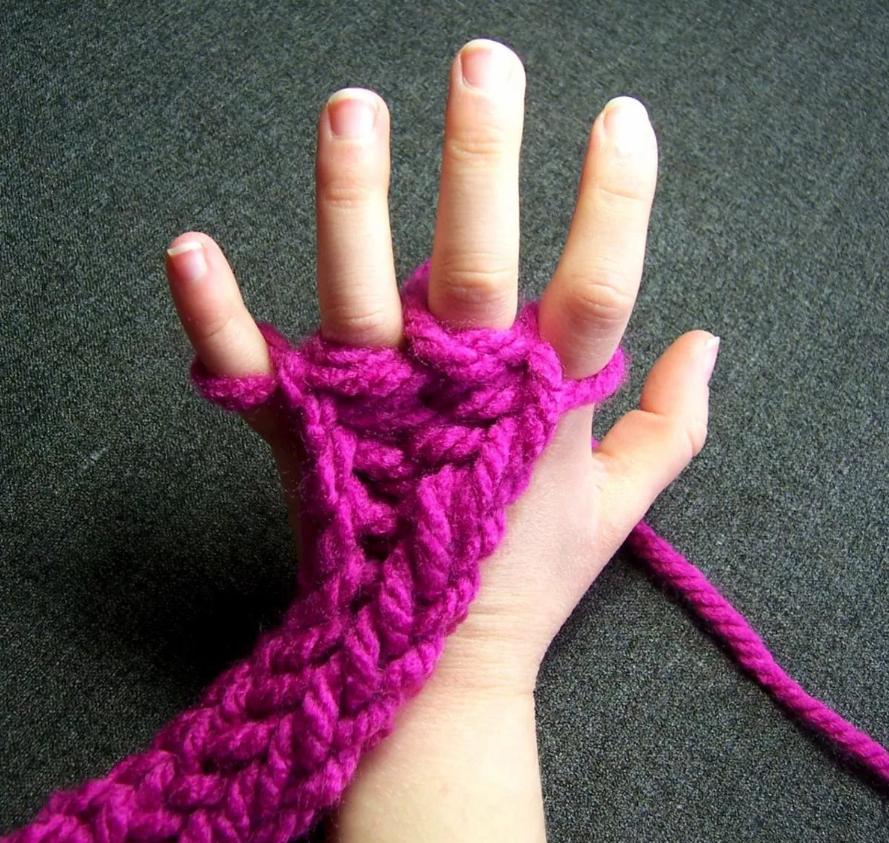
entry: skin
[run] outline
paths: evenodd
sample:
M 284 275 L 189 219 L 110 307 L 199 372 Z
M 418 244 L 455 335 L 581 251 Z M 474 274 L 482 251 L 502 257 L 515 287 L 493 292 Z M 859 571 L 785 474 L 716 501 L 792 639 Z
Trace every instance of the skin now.
M 654 500 L 702 448 L 706 437 L 710 380 L 719 340 L 705 331 L 692 331 L 677 339 L 650 370 L 637 409 L 620 418 L 593 453 L 589 448 L 593 408 L 580 408 L 566 415 L 537 465 L 529 488 L 508 514 L 506 539 L 483 567 L 482 587 L 467 619 L 450 638 L 432 679 L 399 713 L 393 734 L 364 759 L 330 827 L 330 838 L 341 843 L 451 840 L 520 843 L 546 840 L 535 731 L 534 691 L 539 665 L 551 641 L 586 590 Z M 516 314 L 519 237 L 518 171 L 524 107 L 525 73 L 519 58 L 503 44 L 479 39 L 464 46 L 452 63 L 428 306 L 439 319 L 456 326 L 509 327 Z M 657 142 L 641 102 L 621 96 L 607 104 L 591 128 L 574 214 L 564 251 L 541 301 L 540 332 L 556 348 L 568 377 L 583 377 L 600 369 L 616 349 L 630 317 L 641 277 L 649 217 L 657 175 Z M 316 181 L 317 281 L 323 335 L 352 345 L 397 346 L 403 326 L 388 221 L 389 111 L 373 91 L 347 88 L 332 95 L 318 121 Z M 266 347 L 219 246 L 203 233 L 187 232 L 170 243 L 166 264 L 173 303 L 196 353 L 214 374 L 231 377 L 271 370 Z M 299 550 L 297 478 L 298 445 L 270 410 L 247 413 L 244 420 L 267 441 L 279 472 Z

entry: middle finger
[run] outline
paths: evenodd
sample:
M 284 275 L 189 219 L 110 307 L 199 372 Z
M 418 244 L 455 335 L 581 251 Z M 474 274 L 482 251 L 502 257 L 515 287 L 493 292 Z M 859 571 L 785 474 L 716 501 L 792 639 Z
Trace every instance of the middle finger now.
M 467 43 L 452 64 L 446 120 L 440 191 L 430 277 L 429 308 L 436 317 L 456 327 L 509 328 L 516 314 L 519 249 L 519 161 L 524 111 L 525 74 L 520 60 L 509 48 L 497 42 L 481 39 Z

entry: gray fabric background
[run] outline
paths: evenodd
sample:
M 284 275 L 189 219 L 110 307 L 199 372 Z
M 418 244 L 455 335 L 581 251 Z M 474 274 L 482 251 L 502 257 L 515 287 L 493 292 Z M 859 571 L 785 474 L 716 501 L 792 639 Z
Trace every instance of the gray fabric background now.
M 884 271 L 889 257 L 888 11 L 885 3 L 598 2 L 266 3 L 247 0 L 3 3 L 0 27 L 0 831 L 28 820 L 54 788 L 81 782 L 138 748 L 280 614 L 290 594 L 293 567 L 285 511 L 265 447 L 239 420 L 200 400 L 186 378 L 191 355 L 169 299 L 162 269 L 163 246 L 177 233 L 195 227 L 216 237 L 230 256 L 251 311 L 296 337 L 314 329 L 312 176 L 316 117 L 326 97 L 341 85 L 372 86 L 387 99 L 393 120 L 392 220 L 400 276 L 423 259 L 431 248 L 448 62 L 462 43 L 477 35 L 503 39 L 520 53 L 529 75 L 523 166 L 523 292 L 537 296 L 554 267 L 567 230 L 587 130 L 607 98 L 629 92 L 646 102 L 659 138 L 661 174 L 652 220 L 645 280 L 626 341 L 635 361 L 633 383 L 602 415 L 605 425 L 634 403 L 643 373 L 675 336 L 695 326 L 724 338 L 713 386 L 710 442 L 698 461 L 653 507 L 652 522 L 695 561 L 753 622 L 792 676 L 888 745 L 889 556 L 887 552 L 889 299 Z M 889 841 L 887 801 L 775 708 L 679 608 L 620 557 L 600 577 L 552 647 L 538 689 L 540 746 L 551 841 Z

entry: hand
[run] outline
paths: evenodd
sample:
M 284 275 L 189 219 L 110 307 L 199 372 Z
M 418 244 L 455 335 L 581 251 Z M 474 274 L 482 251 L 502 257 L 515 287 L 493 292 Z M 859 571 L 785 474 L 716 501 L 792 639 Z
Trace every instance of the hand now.
M 643 391 L 640 410 L 623 417 L 594 452 L 590 452 L 591 408 L 568 414 L 536 469 L 532 485 L 510 513 L 505 542 L 484 565 L 482 587 L 468 619 L 450 641 L 440 670 L 454 669 L 465 682 L 507 681 L 533 685 L 537 665 L 551 640 L 587 588 L 655 498 L 702 447 L 707 427 L 708 377 L 718 349 L 709 333 L 695 331 L 680 338 L 655 365 Z M 525 82 L 523 66 L 515 54 L 496 42 L 476 41 L 465 46 L 451 68 L 438 215 L 432 256 L 429 307 L 437 317 L 456 326 L 509 327 L 516 313 L 519 242 L 518 176 Z M 631 313 L 640 280 L 657 170 L 657 144 L 644 107 L 636 100 L 622 96 L 610 102 L 593 124 L 573 219 L 564 252 L 541 302 L 540 331 L 559 353 L 568 376 L 583 377 L 600 369 L 615 351 Z M 369 90 L 347 89 L 333 95 L 319 117 L 317 155 L 317 282 L 323 335 L 353 345 L 394 346 L 401 340 L 402 323 L 388 218 L 389 112 L 383 100 Z M 173 301 L 196 353 L 212 373 L 230 377 L 271 371 L 265 342 L 242 301 L 235 278 L 219 247 L 206 234 L 183 234 L 171 243 L 167 265 Z M 287 498 L 294 530 L 298 533 L 298 444 L 275 416 L 266 409 L 246 419 L 270 444 Z
M 536 468 L 530 487 L 509 512 L 505 542 L 483 565 L 482 586 L 467 619 L 448 641 L 430 685 L 401 719 L 409 724 L 380 747 L 384 757 L 398 755 L 398 742 L 410 744 L 410 722 L 421 722 L 424 698 L 441 711 L 443 700 L 468 699 L 531 698 L 539 664 L 550 642 L 586 590 L 654 500 L 702 448 L 706 434 L 710 377 L 718 349 L 717 338 L 698 330 L 680 337 L 655 364 L 642 391 L 640 409 L 625 415 L 591 451 L 592 408 L 581 408 L 566 415 Z M 516 315 L 519 244 L 518 168 L 523 119 L 524 70 L 516 54 L 492 41 L 474 41 L 465 46 L 452 64 L 437 222 L 432 253 L 429 306 L 435 316 L 455 326 L 509 327 Z M 592 126 L 567 244 L 540 306 L 540 332 L 555 348 L 569 377 L 583 377 L 599 370 L 616 350 L 631 313 L 641 277 L 649 216 L 657 174 L 657 143 L 644 106 L 633 98 L 621 97 L 609 102 Z M 372 91 L 348 88 L 333 95 L 319 119 L 316 174 L 317 280 L 323 335 L 353 345 L 397 346 L 403 330 L 388 220 L 389 114 L 385 103 Z M 175 239 L 168 250 L 167 267 L 174 303 L 194 349 L 210 372 L 228 378 L 271 371 L 265 342 L 241 298 L 236 281 L 219 247 L 206 235 L 190 232 Z M 266 407 L 245 419 L 271 446 L 299 542 L 297 486 L 299 447 L 273 412 Z M 497 718 L 508 707 L 498 704 L 488 713 Z M 436 732 L 425 722 L 417 733 L 427 736 Z

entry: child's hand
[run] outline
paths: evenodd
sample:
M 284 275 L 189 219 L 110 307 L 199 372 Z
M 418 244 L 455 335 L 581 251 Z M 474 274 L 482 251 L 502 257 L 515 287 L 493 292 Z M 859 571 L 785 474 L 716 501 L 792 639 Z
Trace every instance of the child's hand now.
M 701 448 L 706 434 L 709 378 L 717 352 L 717 340 L 700 330 L 681 337 L 654 366 L 643 391 L 640 408 L 619 421 L 595 451 L 591 451 L 591 408 L 567 414 L 536 469 L 531 486 L 509 514 L 506 538 L 494 556 L 483 564 L 483 585 L 466 621 L 448 641 L 435 681 L 474 687 L 533 688 L 537 667 L 549 643 L 586 589 L 653 501 Z M 519 238 L 518 176 L 525 82 L 522 64 L 512 51 L 492 41 L 471 41 L 452 64 L 440 192 L 428 301 L 435 316 L 456 326 L 509 327 L 516 315 Z M 567 245 L 541 303 L 540 328 L 559 354 L 569 377 L 583 377 L 600 369 L 617 348 L 631 312 L 641 276 L 649 215 L 657 173 L 657 144 L 643 105 L 624 96 L 609 103 L 593 125 Z M 370 90 L 348 89 L 334 94 L 320 115 L 317 152 L 317 278 L 323 335 L 352 345 L 395 346 L 401 341 L 402 321 L 388 220 L 389 116 L 386 104 Z M 265 342 L 242 301 L 236 281 L 219 247 L 206 234 L 186 233 L 171 243 L 167 265 L 172 294 L 181 320 L 198 356 L 213 374 L 230 377 L 271 371 Z M 296 476 L 299 447 L 267 407 L 246 420 L 270 443 L 297 528 Z

